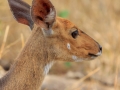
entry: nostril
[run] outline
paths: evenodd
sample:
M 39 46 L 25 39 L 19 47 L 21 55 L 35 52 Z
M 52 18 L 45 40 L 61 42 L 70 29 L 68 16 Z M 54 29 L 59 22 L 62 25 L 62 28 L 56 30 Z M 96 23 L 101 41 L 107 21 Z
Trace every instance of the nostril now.
M 102 47 L 100 45 L 100 51 L 102 51 Z
M 102 46 L 98 43 L 97 43 L 99 47 L 100 52 L 102 52 Z

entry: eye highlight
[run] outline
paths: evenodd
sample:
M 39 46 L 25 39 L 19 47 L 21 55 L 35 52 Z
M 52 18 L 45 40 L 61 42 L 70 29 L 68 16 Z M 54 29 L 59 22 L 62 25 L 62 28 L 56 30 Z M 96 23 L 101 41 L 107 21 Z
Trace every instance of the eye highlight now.
M 74 30 L 71 34 L 74 39 L 79 35 L 79 33 L 77 29 L 75 32 Z

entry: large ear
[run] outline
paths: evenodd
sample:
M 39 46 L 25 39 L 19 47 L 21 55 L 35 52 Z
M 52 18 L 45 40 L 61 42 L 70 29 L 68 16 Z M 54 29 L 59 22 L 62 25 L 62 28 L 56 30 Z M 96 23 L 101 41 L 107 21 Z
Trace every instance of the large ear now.
M 33 24 L 34 24 L 31 17 L 30 12 L 30 6 L 26 3 L 21 0 L 8 0 L 8 2 L 10 6 L 10 8 L 16 20 L 20 23 L 27 25 L 32 29 L 33 28 Z
M 55 8 L 54 7 L 50 1 L 51 0 L 33 0 L 31 11 L 31 15 L 34 22 L 36 24 L 42 28 L 46 30 L 49 30 L 52 26 L 55 20 L 56 14 Z

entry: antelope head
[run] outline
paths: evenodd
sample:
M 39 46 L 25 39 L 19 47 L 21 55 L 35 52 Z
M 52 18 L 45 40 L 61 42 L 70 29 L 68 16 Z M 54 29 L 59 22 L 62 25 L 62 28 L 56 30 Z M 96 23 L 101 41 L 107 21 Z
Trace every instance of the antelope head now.
M 33 32 L 36 29 L 41 31 L 41 36 L 38 36 L 38 38 L 42 38 L 42 40 L 46 40 L 43 42 L 47 43 L 46 51 L 48 49 L 51 54 L 52 57 L 53 55 L 55 60 L 72 61 L 79 61 L 90 60 L 95 58 L 102 54 L 102 47 L 93 39 L 85 33 L 74 24 L 70 21 L 66 19 L 62 18 L 56 16 L 56 11 L 50 0 L 33 0 L 31 8 L 27 3 L 26 3 L 21 0 L 8 0 L 12 11 L 14 16 L 18 22 L 29 26 Z

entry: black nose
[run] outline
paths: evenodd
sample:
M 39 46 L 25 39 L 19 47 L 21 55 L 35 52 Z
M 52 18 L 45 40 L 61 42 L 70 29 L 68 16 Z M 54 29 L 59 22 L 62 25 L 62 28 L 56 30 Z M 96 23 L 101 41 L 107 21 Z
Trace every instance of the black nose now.
M 102 53 L 102 48 L 99 44 L 99 48 Z

